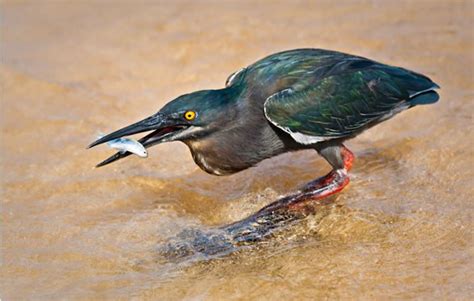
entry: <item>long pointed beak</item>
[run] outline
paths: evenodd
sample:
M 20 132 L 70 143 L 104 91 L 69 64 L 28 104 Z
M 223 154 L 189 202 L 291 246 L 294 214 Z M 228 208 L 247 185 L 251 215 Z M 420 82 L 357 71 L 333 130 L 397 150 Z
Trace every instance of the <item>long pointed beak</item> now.
M 109 134 L 97 140 L 88 146 L 89 149 L 97 145 L 119 138 L 147 131 L 158 129 L 164 127 L 166 127 L 165 123 L 166 123 L 165 119 L 162 114 L 158 113 L 145 119 L 125 127 Z
M 188 127 L 184 125 L 179 125 L 162 114 L 160 112 L 145 119 L 111 133 L 95 141 L 87 147 L 90 148 L 118 138 L 148 131 L 154 131 L 138 140 L 145 148 L 166 141 L 170 141 L 175 133 Z M 132 153 L 128 152 L 117 152 L 117 153 L 95 166 L 98 167 L 103 166 L 128 156 Z
M 107 165 L 118 160 L 126 157 L 132 154 L 133 153 L 127 152 L 116 152 L 115 154 L 104 160 L 96 165 L 97 168 L 100 167 Z M 159 143 L 158 139 L 150 140 L 156 133 L 156 131 L 153 131 L 153 132 L 149 134 L 138 140 L 138 142 L 142 144 L 147 148 L 155 144 Z

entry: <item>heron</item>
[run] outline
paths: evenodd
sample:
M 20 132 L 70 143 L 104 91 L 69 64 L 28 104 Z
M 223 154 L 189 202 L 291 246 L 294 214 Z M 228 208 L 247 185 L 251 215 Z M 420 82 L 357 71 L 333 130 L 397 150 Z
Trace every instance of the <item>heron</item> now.
M 342 190 L 349 182 L 349 173 L 355 156 L 343 143 L 349 139 L 409 108 L 438 102 L 439 96 L 436 90 L 441 88 L 427 76 L 399 67 L 392 66 L 362 57 L 323 49 L 295 49 L 272 54 L 231 74 L 222 89 L 204 90 L 182 95 L 171 101 L 151 116 L 106 135 L 92 143 L 91 147 L 119 138 L 143 132 L 150 132 L 138 141 L 146 148 L 165 142 L 180 141 L 187 145 L 196 164 L 207 173 L 219 176 L 230 175 L 254 166 L 263 160 L 271 158 L 283 153 L 309 149 L 314 150 L 328 162 L 332 168 L 328 174 L 311 182 L 301 190 L 300 194 L 311 195 L 312 200 L 325 198 Z M 118 152 L 96 166 L 103 166 L 128 156 L 130 152 Z

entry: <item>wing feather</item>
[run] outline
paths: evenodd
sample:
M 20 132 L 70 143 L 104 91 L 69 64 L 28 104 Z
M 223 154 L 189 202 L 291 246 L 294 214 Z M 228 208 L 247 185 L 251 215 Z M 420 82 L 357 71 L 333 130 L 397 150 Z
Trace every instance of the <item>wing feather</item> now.
M 435 93 L 429 99 L 436 101 L 438 96 L 434 90 L 439 87 L 425 76 L 400 68 L 388 66 L 364 59 L 356 57 L 338 62 L 331 67 L 325 66 L 325 72 L 317 71 L 320 78 L 312 76 L 309 72 L 292 86 L 274 94 L 267 98 L 264 105 L 265 115 L 268 120 L 276 126 L 291 135 L 298 143 L 311 144 L 327 140 L 354 136 L 368 127 L 388 118 L 399 112 L 416 104 L 420 104 L 424 102 L 410 102 L 418 97 L 427 93 Z

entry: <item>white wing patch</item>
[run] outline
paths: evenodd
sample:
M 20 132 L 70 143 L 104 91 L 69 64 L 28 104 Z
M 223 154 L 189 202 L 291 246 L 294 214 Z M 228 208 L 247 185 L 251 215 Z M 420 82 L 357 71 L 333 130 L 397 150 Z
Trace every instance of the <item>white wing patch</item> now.
M 328 140 L 335 138 L 336 137 L 328 137 L 312 136 L 304 134 L 298 132 L 294 132 L 288 131 L 288 132 L 295 141 L 299 143 L 307 145 L 309 144 L 313 144 Z
M 278 94 L 286 93 L 290 94 L 294 92 L 291 88 L 289 88 L 273 94 L 267 98 L 264 104 L 264 113 L 266 118 L 274 125 L 280 129 L 287 133 L 297 142 L 306 145 L 318 143 L 324 141 L 333 139 L 338 137 L 324 136 L 317 136 L 307 135 L 299 132 L 295 132 L 288 128 L 280 125 L 271 119 L 271 118 L 267 113 L 267 105 L 270 99 Z

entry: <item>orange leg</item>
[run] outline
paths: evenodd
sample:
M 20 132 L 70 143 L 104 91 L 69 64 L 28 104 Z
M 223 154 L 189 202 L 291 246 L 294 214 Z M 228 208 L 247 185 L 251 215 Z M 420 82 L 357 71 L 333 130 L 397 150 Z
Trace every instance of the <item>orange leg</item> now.
M 263 208 L 254 214 L 242 220 L 222 228 L 233 236 L 233 240 L 237 242 L 252 241 L 258 240 L 271 233 L 273 229 L 280 227 L 289 222 L 315 212 L 320 205 L 332 202 L 327 197 L 339 192 L 349 184 L 348 170 L 351 169 L 354 159 L 354 154 L 342 145 L 340 153 L 343 160 L 343 168 L 333 170 L 325 176 L 316 180 L 311 182 L 298 192 L 281 198 Z
M 343 145 L 341 145 L 340 153 L 343 163 L 343 168 L 338 169 L 334 169 L 325 176 L 317 179 L 309 183 L 305 186 L 297 193 L 283 198 L 263 208 L 258 212 L 256 213 L 257 215 L 275 211 L 290 210 L 290 211 L 299 210 L 302 208 L 312 207 L 314 201 L 318 201 L 339 192 L 349 184 L 350 180 L 347 172 L 352 168 L 353 162 L 355 157 L 353 153 Z
M 343 158 L 344 164 L 344 168 L 348 171 L 350 171 L 352 167 L 355 157 L 353 153 L 347 148 L 344 146 L 342 146 L 341 150 L 341 154 Z
M 349 179 L 346 173 L 351 170 L 355 156 L 351 151 L 344 146 L 341 146 L 341 154 L 344 166 L 344 168 L 337 170 L 333 170 L 325 176 L 317 179 L 309 183 L 302 188 L 301 192 L 306 192 L 315 191 L 324 187 L 337 180 L 338 176 L 338 172 L 340 173 L 345 170 L 347 180 L 343 181 L 339 181 L 343 187 L 333 193 L 339 192 L 343 188 L 349 183 Z M 325 197 L 329 195 L 323 196 Z

